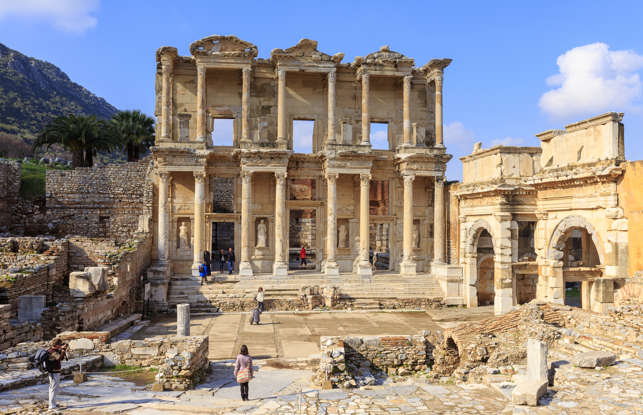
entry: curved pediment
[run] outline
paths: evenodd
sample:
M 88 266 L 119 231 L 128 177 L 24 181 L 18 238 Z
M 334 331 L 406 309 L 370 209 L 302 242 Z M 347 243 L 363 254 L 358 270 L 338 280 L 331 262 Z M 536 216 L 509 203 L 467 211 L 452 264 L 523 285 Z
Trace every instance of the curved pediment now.
M 389 65 L 396 66 L 400 65 L 407 66 L 414 66 L 414 59 L 407 57 L 401 53 L 391 50 L 389 46 L 386 45 L 381 47 L 379 51 L 371 53 L 360 59 L 358 63 L 370 65 Z
M 224 36 L 220 35 L 212 35 L 196 41 L 190 45 L 190 51 L 193 56 L 213 56 L 236 57 L 244 57 L 252 59 L 257 56 L 258 52 L 257 47 L 251 43 L 240 39 L 233 35 Z
M 339 53 L 332 56 L 317 50 L 318 42 L 314 40 L 303 38 L 295 46 L 285 49 L 274 49 L 271 53 L 271 60 L 276 63 L 280 61 L 285 62 L 317 63 L 330 63 L 339 64 L 343 58 L 343 53 Z

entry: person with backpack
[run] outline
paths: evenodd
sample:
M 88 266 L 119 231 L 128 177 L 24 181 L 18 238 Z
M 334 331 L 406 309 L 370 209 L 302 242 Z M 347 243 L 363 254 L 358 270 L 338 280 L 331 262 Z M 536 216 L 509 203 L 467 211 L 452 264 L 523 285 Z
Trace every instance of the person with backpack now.
M 47 350 L 47 358 L 45 361 L 45 368 L 48 374 L 49 382 L 49 409 L 51 410 L 56 409 L 56 402 L 57 390 L 60 384 L 61 362 L 63 359 L 68 360 L 66 354 L 68 345 L 64 343 L 58 337 L 52 341 L 50 349 Z
M 201 285 L 203 285 L 206 280 L 207 273 L 206 272 L 206 268 L 204 264 L 199 264 L 198 271 L 199 271 L 199 275 L 201 279 Z
M 237 357 L 235 365 L 234 374 L 235 377 L 240 386 L 241 395 L 242 401 L 249 401 L 249 381 L 254 377 L 252 363 L 252 359 L 249 355 L 247 346 L 245 344 L 240 347 L 240 353 Z
M 257 303 L 257 307 L 262 313 L 264 310 L 264 292 L 262 287 L 258 287 L 258 292 L 255 299 L 256 299 Z
M 206 275 L 211 275 L 211 256 L 209 251 L 207 250 L 206 249 L 203 253 L 203 260 L 204 262 Z

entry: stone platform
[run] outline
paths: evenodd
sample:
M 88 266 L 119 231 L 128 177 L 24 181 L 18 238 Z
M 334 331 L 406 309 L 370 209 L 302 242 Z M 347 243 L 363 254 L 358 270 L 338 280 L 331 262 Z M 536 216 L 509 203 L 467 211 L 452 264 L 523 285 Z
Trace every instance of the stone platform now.
M 254 305 L 254 299 L 259 287 L 263 287 L 265 294 L 265 305 L 268 310 L 299 310 L 309 308 L 306 302 L 301 299 L 307 288 L 317 287 L 321 296 L 323 288 L 336 288 L 336 298 L 332 308 L 373 310 L 382 309 L 425 309 L 440 304 L 443 296 L 438 280 L 431 274 L 418 274 L 412 277 L 403 276 L 396 273 L 375 273 L 368 282 L 356 274 L 348 273 L 330 277 L 318 272 L 290 271 L 287 277 L 276 278 L 271 274 L 259 274 L 249 278 L 232 275 L 216 273 L 209 277 L 207 283 L 202 286 L 199 278 L 188 275 L 173 275 L 170 281 L 168 301 L 171 308 L 181 303 L 190 303 L 194 311 L 212 311 L 214 307 L 224 311 L 249 311 Z

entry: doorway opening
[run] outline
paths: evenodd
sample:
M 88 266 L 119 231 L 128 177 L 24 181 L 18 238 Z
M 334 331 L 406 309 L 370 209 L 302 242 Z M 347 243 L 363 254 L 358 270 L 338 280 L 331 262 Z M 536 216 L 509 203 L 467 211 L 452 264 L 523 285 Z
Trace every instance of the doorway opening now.
M 492 238 L 488 231 L 484 228 L 479 235 L 477 245 L 477 283 L 476 281 L 478 304 L 479 306 L 490 305 L 494 304 L 495 291 L 494 286 L 494 251 Z
M 215 266 L 218 266 L 220 270 L 225 269 L 225 264 L 221 262 L 221 250 L 227 253 L 230 247 L 234 250 L 235 246 L 234 229 L 234 222 L 212 222 L 212 231 L 211 252 L 214 259 Z
M 317 266 L 318 253 L 316 247 L 316 209 L 290 209 L 289 232 L 289 269 L 294 270 L 315 270 Z M 302 259 L 302 248 L 305 248 L 305 258 Z
M 582 307 L 581 292 L 581 282 L 577 281 L 575 282 L 565 282 L 565 297 L 564 304 L 569 306 L 578 307 Z
M 369 226 L 369 239 L 370 243 L 369 256 L 369 260 L 374 266 L 376 270 L 390 270 L 389 232 L 390 228 L 390 223 L 371 223 Z

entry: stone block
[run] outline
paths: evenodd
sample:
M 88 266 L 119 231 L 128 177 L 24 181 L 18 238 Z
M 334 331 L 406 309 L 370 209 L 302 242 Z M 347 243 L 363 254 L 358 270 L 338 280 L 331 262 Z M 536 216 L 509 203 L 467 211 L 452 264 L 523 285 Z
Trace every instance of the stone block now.
M 94 344 L 92 340 L 85 338 L 81 338 L 79 339 L 75 339 L 70 341 L 69 344 L 69 349 L 72 351 L 87 351 L 94 350 Z
M 107 267 L 85 267 L 84 272 L 89 273 L 90 277 L 90 280 L 93 285 L 96 292 L 101 292 L 106 291 L 108 287 L 107 280 Z
M 42 313 L 45 308 L 46 297 L 43 295 L 26 295 L 18 297 L 18 320 L 21 322 L 26 322 L 30 321 L 35 322 L 40 322 Z
M 82 298 L 92 294 L 95 292 L 95 288 L 91 280 L 91 275 L 87 272 L 71 272 L 69 278 L 69 283 L 70 295 L 77 298 Z
M 540 381 L 529 379 L 523 379 L 512 392 L 512 403 L 518 405 L 538 406 L 538 400 L 547 392 L 547 381 Z
M 603 303 L 614 303 L 614 283 L 613 279 L 597 278 L 592 286 L 592 301 Z
M 579 354 L 573 358 L 573 364 L 578 367 L 585 368 L 589 368 L 602 367 L 609 366 L 614 364 L 616 360 L 616 355 L 612 353 L 608 352 L 600 351 L 593 351 Z
M 548 381 L 548 369 L 547 358 L 548 348 L 546 343 L 533 339 L 528 339 L 527 346 L 528 361 L 527 378 L 533 381 Z
M 107 352 L 103 353 L 103 367 L 105 367 L 109 368 L 114 367 L 117 365 L 121 364 L 121 362 L 120 358 L 116 353 L 110 352 Z

